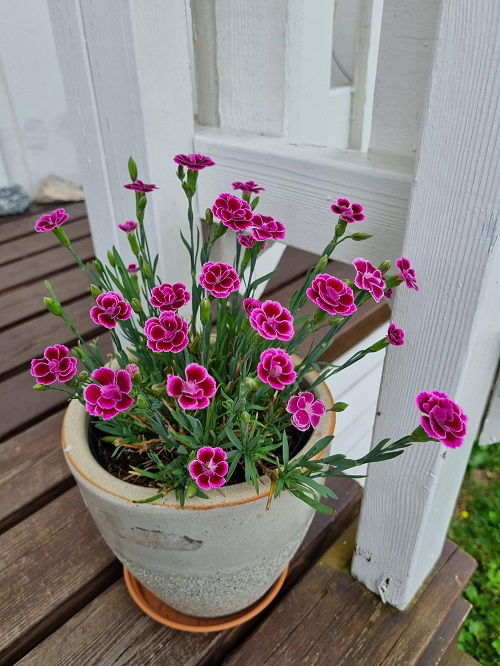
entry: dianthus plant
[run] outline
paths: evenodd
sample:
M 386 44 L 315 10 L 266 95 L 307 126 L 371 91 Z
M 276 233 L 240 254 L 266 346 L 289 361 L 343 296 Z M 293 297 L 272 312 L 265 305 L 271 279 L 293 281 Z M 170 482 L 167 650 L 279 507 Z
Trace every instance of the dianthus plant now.
M 124 186 L 135 197 L 136 219 L 121 222 L 118 227 L 127 238 L 135 262 L 126 264 L 114 246 L 108 253 L 107 262 L 97 260 L 85 265 L 76 254 L 63 228 L 69 217 L 62 208 L 39 218 L 35 231 L 52 233 L 73 256 L 89 280 L 94 303 L 88 314 L 95 323 L 109 330 L 116 351 L 114 360 L 104 357 L 96 341 L 84 341 L 48 282 L 46 304 L 51 313 L 64 319 L 79 342 L 72 350 L 58 343 L 46 349 L 42 358 L 33 359 L 31 369 L 37 391 L 53 388 L 84 404 L 101 446 L 107 447 L 109 460 L 126 472 L 122 478 L 155 488 L 147 501 L 157 500 L 172 490 L 182 506 L 188 497 L 223 491 L 225 483 L 248 482 L 258 492 L 264 475 L 271 479 L 269 502 L 286 490 L 320 511 L 330 512 L 320 498 L 336 496 L 324 483 L 326 477 L 337 476 L 358 465 L 398 457 L 412 442 L 439 441 L 453 449 L 464 441 L 467 417 L 445 393 L 425 390 L 416 397 L 421 423 L 411 434 L 395 441 L 383 440 L 364 457 L 354 461 L 342 455 L 323 455 L 333 437 L 323 437 L 310 449 L 303 445 L 330 411 L 342 411 L 347 404 L 325 405 L 315 391 L 323 381 L 371 353 L 404 343 L 404 332 L 392 322 L 384 338 L 355 354 L 339 367 L 324 363 L 320 360 L 350 317 L 370 299 L 389 298 L 400 283 L 418 292 L 416 275 L 407 257 L 396 259 L 396 272 L 390 273 L 391 262 L 385 261 L 377 267 L 362 257 L 354 258 L 352 279 L 340 279 L 328 272 L 328 260 L 340 242 L 366 240 L 370 235 L 356 230 L 365 218 L 362 206 L 340 197 L 332 206 L 332 236 L 316 265 L 312 267 L 288 304 L 255 298 L 256 290 L 271 274 L 255 278 L 257 259 L 268 243 L 285 240 L 286 225 L 269 215 L 255 212 L 263 189 L 254 182 L 234 181 L 232 193 L 221 193 L 205 214 L 207 231 L 203 239 L 194 220 L 193 203 L 201 170 L 215 166 L 209 157 L 197 154 L 175 156 L 176 173 L 187 200 L 187 223 L 180 236 L 189 257 L 191 285 L 185 285 L 170 274 L 166 283 L 158 274 L 158 259 L 148 246 L 146 212 L 148 197 L 155 197 L 156 186 L 139 180 L 136 163 L 129 159 L 130 183 Z M 225 233 L 234 236 L 235 255 L 232 265 L 210 260 L 214 246 Z M 308 300 L 316 306 L 310 317 L 302 313 Z

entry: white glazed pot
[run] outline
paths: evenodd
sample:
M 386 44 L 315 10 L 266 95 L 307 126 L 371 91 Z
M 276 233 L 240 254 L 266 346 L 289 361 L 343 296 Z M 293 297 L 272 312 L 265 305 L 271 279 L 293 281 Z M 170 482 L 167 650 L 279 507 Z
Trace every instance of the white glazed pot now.
M 207 492 L 209 500 L 196 497 L 187 500 L 184 508 L 180 507 L 173 493 L 152 503 L 138 504 L 133 502 L 152 496 L 154 489 L 130 484 L 111 475 L 93 457 L 88 444 L 88 415 L 82 405 L 75 400 L 70 403 L 64 419 L 62 438 L 66 460 L 77 482 L 85 502 L 105 541 L 119 559 L 141 583 L 163 601 L 182 613 L 199 617 L 218 617 L 238 612 L 257 601 L 270 588 L 293 557 L 306 533 L 314 514 L 313 509 L 286 491 L 273 501 L 270 510 L 265 510 L 271 481 L 266 477 L 261 477 L 261 489 L 258 495 L 250 484 L 240 483 Z M 336 413 L 328 411 L 301 452 L 305 452 L 324 436 L 333 434 Z M 323 383 L 314 390 L 328 409 L 333 405 L 332 396 Z

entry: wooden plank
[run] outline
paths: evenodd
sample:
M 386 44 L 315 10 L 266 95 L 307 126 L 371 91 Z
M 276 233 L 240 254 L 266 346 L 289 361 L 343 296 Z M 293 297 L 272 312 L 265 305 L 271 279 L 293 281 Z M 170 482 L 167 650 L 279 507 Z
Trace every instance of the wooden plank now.
M 33 232 L 32 234 L 7 242 L 2 243 L 2 250 L 0 256 L 0 264 L 6 264 L 30 256 L 51 248 L 59 246 L 59 242 L 55 236 L 51 233 L 39 233 Z M 81 219 L 71 224 L 66 224 L 64 227 L 69 238 L 73 242 L 90 234 L 88 223 L 86 219 Z
M 472 607 L 470 603 L 462 597 L 459 597 L 452 606 L 445 620 L 439 627 L 416 664 L 416 666 L 428 666 L 430 664 L 443 666 L 454 651 L 455 644 L 462 627 Z
M 213 202 L 218 194 L 225 191 L 235 177 L 243 180 L 252 179 L 266 188 L 258 209 L 282 221 L 287 227 L 287 244 L 315 253 L 320 253 L 332 237 L 336 219 L 329 206 L 339 195 L 364 204 L 367 217 L 359 230 L 373 234 L 373 238 L 360 244 L 344 242 L 335 250 L 335 260 L 350 262 L 360 252 L 375 265 L 387 258 L 400 257 L 412 174 L 413 164 L 406 159 L 378 154 L 364 155 L 355 151 L 335 152 L 321 147 L 288 145 L 281 140 L 270 137 L 232 133 L 199 127 L 195 136 L 195 150 L 212 156 L 218 168 L 205 170 L 198 181 L 200 210 Z
M 60 442 L 60 435 L 63 413 L 59 412 L 0 445 L 0 534 L 45 504 L 73 483 L 69 470 L 64 460 Z
M 60 624 L 76 612 L 120 575 L 120 568 L 113 555 L 101 538 L 76 488 L 72 488 L 2 535 L 0 555 L 0 602 L 1 634 L 0 663 L 11 663 L 24 654 Z
M 500 285 L 500 228 L 497 211 L 500 194 L 500 126 L 492 110 L 498 107 L 500 69 L 491 66 L 492 54 L 499 54 L 500 4 L 482 0 L 472 4 L 442 2 L 427 108 L 408 219 L 403 255 L 411 259 L 421 286 L 419 294 L 403 287 L 398 293 L 393 312 L 394 321 L 406 331 L 406 344 L 400 349 L 388 348 L 374 432 L 374 443 L 385 437 L 402 437 L 419 423 L 414 397 L 422 390 L 440 390 L 453 397 L 468 416 L 468 435 L 462 448 L 450 452 L 437 443 L 413 447 L 400 458 L 372 468 L 368 478 L 358 537 L 359 553 L 353 560 L 353 573 L 372 590 L 381 592 L 388 603 L 404 610 L 432 568 L 445 539 L 466 465 L 493 383 L 499 357 L 500 308 L 491 305 L 497 302 Z M 481 212 L 476 206 L 480 192 Z
M 0 375 L 4 374 L 17 368 L 23 368 L 33 358 L 40 356 L 46 347 L 54 343 L 71 345 L 76 343 L 75 335 L 61 318 L 47 312 L 11 328 L 2 345 L 0 352 Z M 86 339 L 97 336 L 104 331 L 103 327 L 96 325 L 90 317 L 89 310 L 93 303 L 89 295 L 72 303 L 65 308 L 66 313 L 82 336 Z
M 0 292 L 2 292 L 36 280 L 42 280 L 49 275 L 63 270 L 75 264 L 74 259 L 67 249 L 60 246 L 24 259 L 22 259 L 16 262 L 15 270 L 12 270 L 12 266 L 7 265 L 0 268 Z M 83 261 L 87 261 L 93 258 L 94 254 L 92 241 L 90 237 L 78 240 L 74 243 L 73 248 Z
M 248 640 L 237 649 L 226 663 L 230 665 L 261 666 L 268 663 L 294 665 L 299 664 L 320 664 L 370 666 L 377 664 L 416 664 L 449 611 L 449 607 L 459 595 L 474 569 L 474 561 L 449 541 L 439 564 L 423 590 L 419 601 L 406 613 L 399 612 L 389 606 L 384 606 L 380 600 L 351 578 L 348 572 L 348 565 L 354 544 L 355 532 L 346 532 L 336 542 L 272 611 Z
M 32 388 L 34 381 L 29 372 L 26 371 L 8 378 L 0 384 L 0 391 L 2 395 L 2 419 L 0 419 L 0 441 L 32 425 L 40 419 L 53 414 L 66 404 L 65 394 L 55 391 L 36 392 Z M 110 335 L 101 335 L 100 340 L 101 348 L 104 354 L 110 353 L 112 349 Z
M 26 319 L 34 317 L 39 314 L 47 312 L 43 299 L 48 294 L 43 283 L 43 277 L 39 280 L 8 291 L 0 295 L 0 328 L 4 328 L 21 322 Z M 75 266 L 53 276 L 50 281 L 61 303 L 65 304 L 84 295 L 89 293 L 89 281 L 79 266 Z
M 215 634 L 191 634 L 180 632 L 161 626 L 145 616 L 130 599 L 121 583 L 116 583 L 49 636 L 20 662 L 23 666 L 48 663 L 58 666 L 108 666 L 119 663 L 146 663 L 150 665 L 179 664 L 186 666 L 221 663 L 224 655 L 237 644 L 263 618 L 257 618 L 237 629 Z M 334 486 L 339 497 L 338 510 L 334 519 L 323 515 L 316 516 L 300 550 L 292 565 L 285 587 L 289 589 L 318 553 L 318 547 L 322 550 L 350 523 L 357 509 L 360 498 L 360 492 L 355 483 L 347 479 L 337 479 Z M 113 635 L 113 641 L 107 640 Z
M 449 657 L 445 662 L 444 666 L 480 666 L 478 662 L 474 658 L 468 654 L 462 651 L 457 647 L 452 650 L 452 651 Z
M 0 220 L 0 242 L 4 243 L 29 234 L 33 233 L 35 223 L 41 215 L 51 211 L 58 207 L 64 207 L 66 211 L 70 216 L 70 220 L 67 224 L 82 218 L 86 213 L 84 202 L 77 202 L 68 204 L 32 205 L 28 211 L 20 215 L 7 217 Z

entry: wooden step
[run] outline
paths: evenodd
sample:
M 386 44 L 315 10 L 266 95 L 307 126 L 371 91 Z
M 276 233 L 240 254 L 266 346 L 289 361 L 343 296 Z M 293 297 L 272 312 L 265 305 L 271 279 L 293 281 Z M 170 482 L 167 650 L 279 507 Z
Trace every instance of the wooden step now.
M 472 656 L 462 651 L 458 647 L 454 647 L 451 652 L 450 655 L 444 664 L 444 666 L 480 666 L 479 662 L 475 660 Z
M 355 532 L 351 527 L 307 573 L 249 638 L 224 664 L 230 665 L 261 666 L 265 664 L 310 665 L 378 666 L 410 666 L 424 663 L 429 665 L 439 663 L 435 655 L 430 654 L 432 643 L 440 653 L 444 648 L 436 636 L 443 624 L 450 620 L 450 609 L 458 599 L 475 568 L 475 561 L 451 542 L 447 541 L 440 559 L 416 600 L 408 610 L 401 612 L 382 603 L 380 599 L 350 577 L 349 566 L 354 544 Z M 449 631 L 452 636 L 457 632 Z
M 101 538 L 77 491 L 74 487 L 4 534 L 0 546 L 0 646 L 0 663 L 10 663 L 20 658 L 46 637 L 21 663 L 61 665 L 106 664 L 116 663 L 117 654 L 128 654 L 129 663 L 196 664 L 209 653 L 222 655 L 256 625 L 248 622 L 244 627 L 215 634 L 193 636 L 168 629 L 145 617 L 126 593 L 121 582 L 113 585 L 122 571 Z M 350 479 L 337 479 L 332 482 L 340 501 L 336 502 L 337 514 L 333 517 L 317 515 L 302 546 L 294 559 L 285 586 L 289 588 L 318 555 L 344 530 L 358 512 L 361 494 L 359 486 Z M 96 648 L 96 636 L 101 637 Z

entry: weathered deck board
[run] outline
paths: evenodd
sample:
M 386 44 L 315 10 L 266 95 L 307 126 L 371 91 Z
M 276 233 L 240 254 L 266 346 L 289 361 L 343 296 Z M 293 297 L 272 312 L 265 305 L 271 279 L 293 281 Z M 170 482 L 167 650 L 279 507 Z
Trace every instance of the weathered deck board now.
M 71 223 L 86 216 L 86 211 L 84 202 L 77 202 L 68 204 L 38 205 L 34 205 L 26 212 L 20 215 L 5 217 L 7 218 L 0 218 L 0 242 L 3 243 L 25 235 L 34 234 L 34 226 L 37 220 L 40 216 L 57 208 L 64 207 L 70 218 L 67 224 Z
M 119 577 L 121 571 L 111 552 L 103 542 L 76 488 L 72 488 L 2 535 L 0 554 L 0 610 L 2 641 L 0 652 L 0 663 L 7 662 L 24 653 Z
M 34 233 L 8 242 L 3 242 L 0 257 L 0 262 L 2 265 L 19 260 L 19 257 L 28 257 L 51 248 L 58 247 L 59 242 L 53 233 Z M 90 235 L 87 220 L 83 218 L 70 224 L 66 223 L 64 228 L 68 236 L 72 242 Z
M 45 251 L 28 258 L 21 259 L 15 263 L 15 270 L 8 264 L 5 266 L 0 267 L 0 292 L 36 281 L 43 281 L 46 277 L 63 270 L 75 264 L 74 260 L 69 251 L 60 246 Z M 73 248 L 83 261 L 89 261 L 94 255 L 91 238 L 89 237 L 79 240 L 74 243 Z
M 431 641 L 437 628 L 447 617 L 450 605 L 457 599 L 475 568 L 474 560 L 448 541 L 439 563 L 421 592 L 421 596 L 408 611 L 403 613 L 382 604 L 381 600 L 351 578 L 346 566 L 353 546 L 353 532 L 345 537 L 341 537 L 309 571 L 273 611 L 254 633 L 234 654 L 226 663 L 233 666 L 243 663 L 247 666 L 261 666 L 268 663 L 291 664 L 367 665 L 380 664 L 398 666 L 416 664 Z
M 448 658 L 451 654 L 452 649 L 455 644 L 461 629 L 472 607 L 470 603 L 461 596 L 452 605 L 446 618 L 437 630 L 417 663 L 417 666 L 427 666 L 431 663 L 443 666 Z
M 22 660 L 20 664 L 34 664 L 49 663 L 54 666 L 80 666 L 122 664 L 196 665 L 212 659 L 211 663 L 220 663 L 226 650 L 241 640 L 260 620 L 256 618 L 254 622 L 237 629 L 213 634 L 191 634 L 180 632 L 161 626 L 143 615 L 129 598 L 121 582 L 114 584 L 57 630 Z M 291 571 L 285 585 L 289 587 L 307 568 L 317 555 L 319 546 L 323 550 L 339 535 L 343 526 L 351 522 L 358 509 L 361 492 L 359 486 L 350 480 L 338 479 L 333 484 L 339 497 L 337 519 L 321 515 L 316 517 L 300 550 L 291 566 Z M 110 636 L 114 636 L 112 642 L 105 639 Z
M 15 289 L 0 294 L 0 328 L 16 325 L 27 319 L 35 317 L 40 314 L 47 312 L 43 299 L 48 293 L 42 281 L 30 283 Z M 59 299 L 63 304 L 89 293 L 89 285 L 87 277 L 79 267 L 72 267 L 52 277 L 50 281 Z

